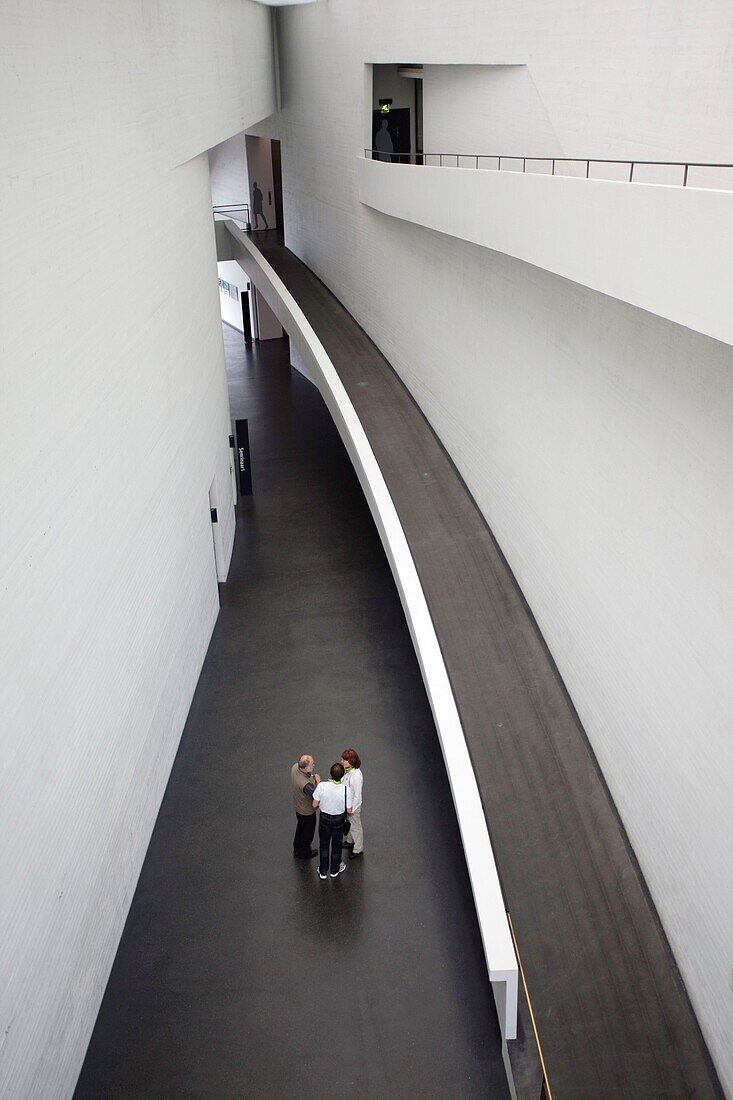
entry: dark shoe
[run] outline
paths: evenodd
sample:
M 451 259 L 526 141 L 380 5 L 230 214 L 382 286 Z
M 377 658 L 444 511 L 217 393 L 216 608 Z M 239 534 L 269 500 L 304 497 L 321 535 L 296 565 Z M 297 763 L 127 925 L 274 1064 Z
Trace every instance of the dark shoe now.
M 348 849 L 353 849 L 354 847 L 354 842 L 350 842 L 344 841 L 342 843 L 342 847 L 344 847 Z
M 364 853 L 363 850 L 361 852 L 357 853 L 352 852 L 349 856 L 349 860 L 352 860 L 357 859 L 363 856 Z
M 295 858 L 310 859 L 318 855 L 318 850 L 312 848 L 309 853 L 294 853 Z

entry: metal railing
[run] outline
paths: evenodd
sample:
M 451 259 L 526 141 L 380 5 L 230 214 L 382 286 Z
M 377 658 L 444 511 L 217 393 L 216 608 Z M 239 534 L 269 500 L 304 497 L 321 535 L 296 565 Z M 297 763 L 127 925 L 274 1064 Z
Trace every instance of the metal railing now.
M 537 1026 L 536 1019 L 518 946 L 517 939 L 510 912 L 507 909 L 507 918 L 518 964 L 519 974 L 524 992 L 527 1009 L 540 1063 L 542 1078 L 541 1087 L 538 1100 L 554 1100 L 550 1084 L 543 1050 Z
M 251 229 L 250 207 L 248 203 L 242 203 L 223 206 L 213 206 L 213 212 L 215 216 L 219 215 L 223 217 L 229 215 L 231 220 L 237 222 L 242 222 L 244 230 L 250 233 Z
M 730 184 L 733 188 L 733 164 L 697 162 L 656 161 L 598 158 L 558 157 L 535 157 L 497 154 L 433 153 L 386 153 L 380 150 L 364 148 L 365 158 L 400 164 L 414 164 L 426 166 L 469 168 L 527 173 L 527 166 L 543 164 L 551 166 L 547 172 L 538 172 L 530 167 L 530 174 L 570 175 L 591 178 L 591 165 L 621 165 L 628 169 L 628 175 L 612 177 L 627 182 L 634 182 L 636 169 L 642 166 L 680 169 L 681 180 L 677 185 L 688 186 L 689 170 L 697 169 L 727 170 L 731 172 Z M 571 164 L 581 166 L 580 173 L 558 173 L 555 168 L 560 164 Z M 696 182 L 694 186 L 717 186 Z M 507 162 L 512 162 L 512 167 L 508 166 Z

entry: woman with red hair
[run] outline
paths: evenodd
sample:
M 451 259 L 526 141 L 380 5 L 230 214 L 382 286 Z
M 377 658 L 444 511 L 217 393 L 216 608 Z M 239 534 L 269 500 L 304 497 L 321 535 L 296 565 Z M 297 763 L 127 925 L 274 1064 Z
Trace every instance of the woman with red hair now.
M 353 860 L 363 855 L 363 831 L 361 819 L 361 814 L 363 779 L 360 757 L 355 749 L 345 749 L 341 755 L 341 762 L 345 770 L 343 783 L 350 788 L 353 801 L 353 810 L 350 817 L 351 828 L 348 841 L 344 841 L 344 846 L 352 849 L 348 859 Z

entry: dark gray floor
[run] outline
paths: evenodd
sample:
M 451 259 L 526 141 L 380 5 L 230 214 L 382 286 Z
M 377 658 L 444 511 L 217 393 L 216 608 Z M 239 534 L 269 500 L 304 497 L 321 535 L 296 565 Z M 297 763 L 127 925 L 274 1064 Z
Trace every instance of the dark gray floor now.
M 427 598 L 455 694 L 479 784 L 507 901 L 513 920 L 555 1100 L 711 1098 L 722 1095 L 690 1004 L 618 817 L 560 679 L 511 574 L 459 476 L 408 393 L 369 338 L 323 284 L 272 234 L 259 234 L 255 241 L 294 295 L 328 352 L 363 424 L 399 513 Z
M 369 1098 L 503 1098 L 507 1095 L 496 1021 L 457 828 L 436 735 L 396 590 L 357 481 L 318 392 L 286 365 L 283 341 L 269 342 L 247 356 L 239 335 L 226 327 L 232 415 L 250 418 L 255 496 L 241 508 L 229 582 L 221 590 L 222 608 L 78 1085 L 76 1098 L 282 1098 L 314 1096 Z M 366 855 L 336 881 L 319 882 L 314 862 L 293 861 L 289 768 L 301 751 L 313 751 L 321 772 L 351 744 L 361 751 L 364 766 Z

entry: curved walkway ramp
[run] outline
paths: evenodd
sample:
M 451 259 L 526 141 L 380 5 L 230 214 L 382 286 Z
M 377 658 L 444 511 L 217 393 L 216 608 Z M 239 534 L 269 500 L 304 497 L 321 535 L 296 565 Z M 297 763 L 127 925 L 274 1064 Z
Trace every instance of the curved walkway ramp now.
M 436 731 L 397 591 L 367 504 L 330 414 L 316 388 L 290 368 L 286 341 L 273 339 L 246 350 L 240 334 L 225 328 L 232 416 L 248 418 L 255 494 L 239 503 L 234 554 L 217 623 L 77 1089 L 77 1100 L 276 1100 L 324 1095 L 362 1100 L 508 1099 L 501 1039 L 460 839 Z M 314 862 L 292 859 L 294 817 L 289 789 L 289 768 L 303 750 L 314 753 L 321 774 L 351 744 L 363 757 L 365 854 L 334 881 L 319 882 Z
M 216 227 L 221 257 L 238 259 L 311 365 L 317 366 L 317 356 L 309 355 L 307 333 L 294 328 L 293 298 L 328 357 L 365 432 L 396 510 L 424 591 L 466 737 L 515 934 L 551 1093 L 556 1100 L 707 1098 L 722 1094 L 685 990 L 614 807 L 557 672 L 509 570 L 460 478 L 409 394 L 369 338 L 321 282 L 287 248 L 262 235 L 259 249 L 232 224 Z M 522 1057 L 516 1067 L 520 1095 L 532 1095 L 532 1085 L 524 1092 Z M 530 1042 L 521 1050 L 529 1059 Z

